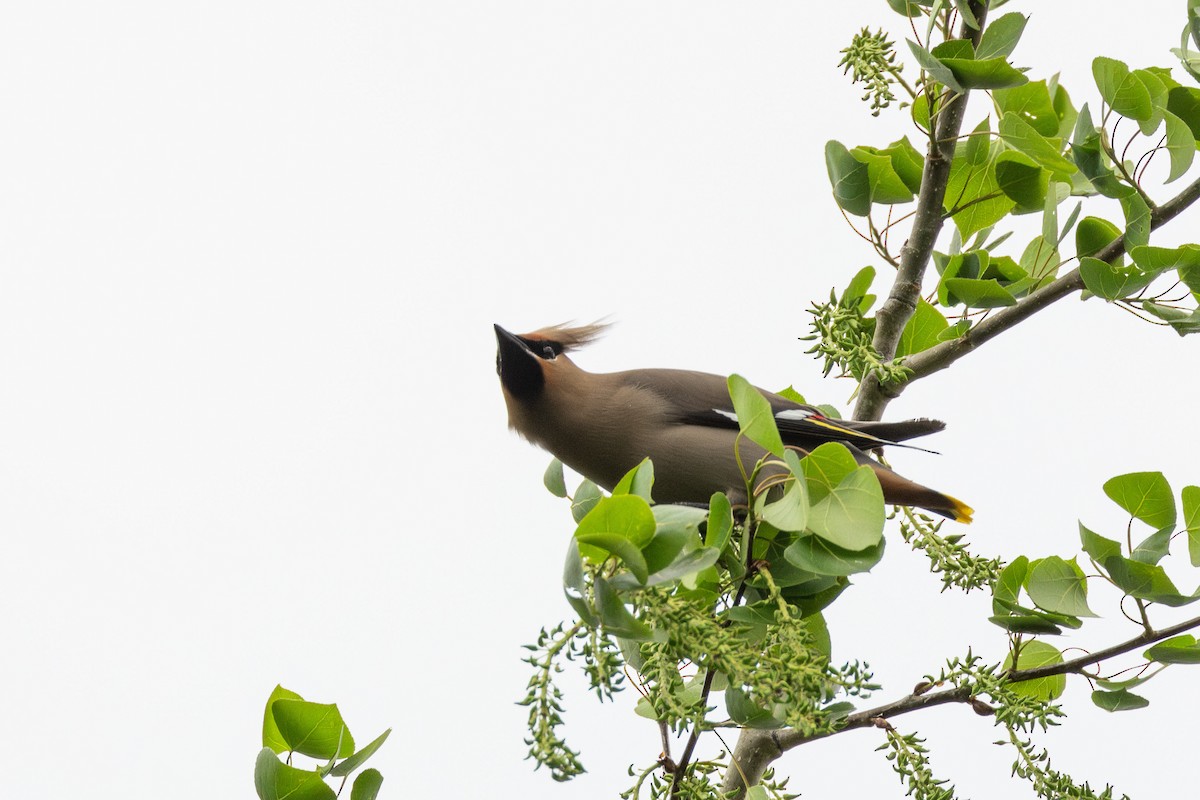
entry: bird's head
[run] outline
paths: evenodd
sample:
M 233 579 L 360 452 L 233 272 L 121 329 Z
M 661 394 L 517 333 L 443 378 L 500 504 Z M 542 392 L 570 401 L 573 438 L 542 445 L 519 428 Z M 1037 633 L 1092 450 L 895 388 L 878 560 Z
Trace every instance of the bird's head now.
M 562 325 L 547 327 L 527 334 L 513 334 L 498 325 L 494 325 L 498 346 L 496 360 L 496 368 L 505 392 L 514 398 L 524 401 L 532 400 L 540 396 L 545 386 L 548 371 L 571 363 L 564 353 L 582 347 L 599 337 L 607 326 L 601 322 L 588 325 L 573 327 Z

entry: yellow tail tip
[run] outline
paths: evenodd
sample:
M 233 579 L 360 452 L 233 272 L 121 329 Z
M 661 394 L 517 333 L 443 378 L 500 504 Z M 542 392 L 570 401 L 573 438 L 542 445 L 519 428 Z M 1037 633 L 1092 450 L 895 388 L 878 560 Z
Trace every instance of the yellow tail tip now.
M 949 496 L 945 496 L 951 505 L 952 517 L 953 521 L 969 524 L 973 521 L 973 516 L 974 510 L 969 506 L 957 499 Z

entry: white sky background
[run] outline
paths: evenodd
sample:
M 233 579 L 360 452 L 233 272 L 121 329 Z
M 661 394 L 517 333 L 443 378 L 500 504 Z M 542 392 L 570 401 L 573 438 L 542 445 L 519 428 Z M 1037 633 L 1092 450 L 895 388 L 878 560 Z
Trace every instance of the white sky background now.
M 568 677 L 567 734 L 591 771 L 565 786 L 525 762 L 522 645 L 570 613 L 560 593 L 560 564 L 572 526 L 566 506 L 540 488 L 546 457 L 509 433 L 494 371 L 493 321 L 517 331 L 610 315 L 619 325 L 577 361 L 590 370 L 667 365 L 743 374 L 769 389 L 794 384 L 814 401 L 844 404 L 851 385 L 826 379 L 805 351 L 806 307 L 873 259 L 831 201 L 821 150 L 826 140 L 882 145 L 909 131 L 900 112 L 873 119 L 834 64 L 861 25 L 904 27 L 882 2 L 438 2 L 418 3 L 9 3 L 0 35 L 0 525 L 6 545 L 0 568 L 2 751 L 12 765 L 0 791 L 6 797 L 250 797 L 264 701 L 277 681 L 313 700 L 338 703 L 361 744 L 391 725 L 395 734 L 372 763 L 385 774 L 384 798 L 487 793 L 542 798 L 611 797 L 660 752 L 656 727 L 630 713 L 634 692 L 603 708 Z M 1196 344 L 1100 304 L 1070 299 L 904 395 L 888 416 L 938 416 L 950 424 L 933 445 L 945 455 L 896 454 L 900 471 L 966 499 L 978 512 L 969 534 L 982 552 L 1074 555 L 1078 517 L 1114 536 L 1122 522 L 1099 485 L 1119 472 L 1163 469 L 1175 488 L 1200 481 L 1195 459 Z M 938 598 L 939 583 L 892 533 L 890 556 L 831 608 L 836 659 L 868 659 L 888 686 L 875 700 L 896 698 L 967 645 L 996 660 L 1004 644 L 981 596 Z M 1183 791 L 1200 703 L 1194 671 L 1177 666 L 1147 687 L 1150 709 L 1114 717 L 1092 709 L 1084 682 L 1070 682 L 1067 726 L 1048 737 L 1059 767 L 1142 798 Z M 1185 3 L 1086 0 L 1006 6 L 1034 14 L 1014 61 L 1042 77 L 1060 69 L 1077 103 L 1096 99 L 1089 61 L 1101 53 L 1138 65 L 1172 65 Z M 965 708 L 946 707 L 896 721 L 928 737 L 937 771 L 974 799 L 1015 796 L 998 730 Z M 858 731 L 792 752 L 778 764 L 807 798 L 903 795 L 872 731 Z M 1096 648 L 1134 633 L 1132 626 L 1093 624 L 1059 642 Z M 1200 210 L 1193 210 L 1156 242 L 1195 240 Z M 1116 617 L 1114 595 L 1095 588 L 1093 608 Z

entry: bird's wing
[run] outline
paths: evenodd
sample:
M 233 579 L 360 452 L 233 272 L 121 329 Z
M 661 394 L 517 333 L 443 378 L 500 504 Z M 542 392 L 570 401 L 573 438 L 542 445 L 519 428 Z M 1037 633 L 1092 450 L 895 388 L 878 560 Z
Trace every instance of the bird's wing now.
M 739 424 L 729 395 L 726 378 L 714 374 L 671 369 L 646 369 L 621 373 L 624 379 L 659 395 L 672 410 L 672 416 L 681 423 L 737 430 Z M 854 422 L 845 422 L 828 417 L 816 407 L 795 402 L 779 395 L 759 389 L 770 405 L 784 444 L 809 450 L 827 441 L 840 441 L 868 449 L 884 446 L 912 447 L 856 428 Z

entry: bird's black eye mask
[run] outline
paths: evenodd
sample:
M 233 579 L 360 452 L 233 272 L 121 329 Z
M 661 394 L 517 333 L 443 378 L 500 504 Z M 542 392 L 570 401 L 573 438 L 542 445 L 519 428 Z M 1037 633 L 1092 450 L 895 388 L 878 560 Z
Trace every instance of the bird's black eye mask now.
M 514 335 L 496 326 L 498 347 L 497 354 L 497 371 L 505 389 L 515 397 L 529 401 L 541 395 L 545 384 L 545 376 L 539 360 L 552 360 L 564 350 L 560 343 Z
M 517 337 L 526 345 L 533 354 L 544 360 L 552 360 L 563 353 L 564 348 L 561 343 L 548 340 L 538 339 L 531 339 L 523 337 Z

